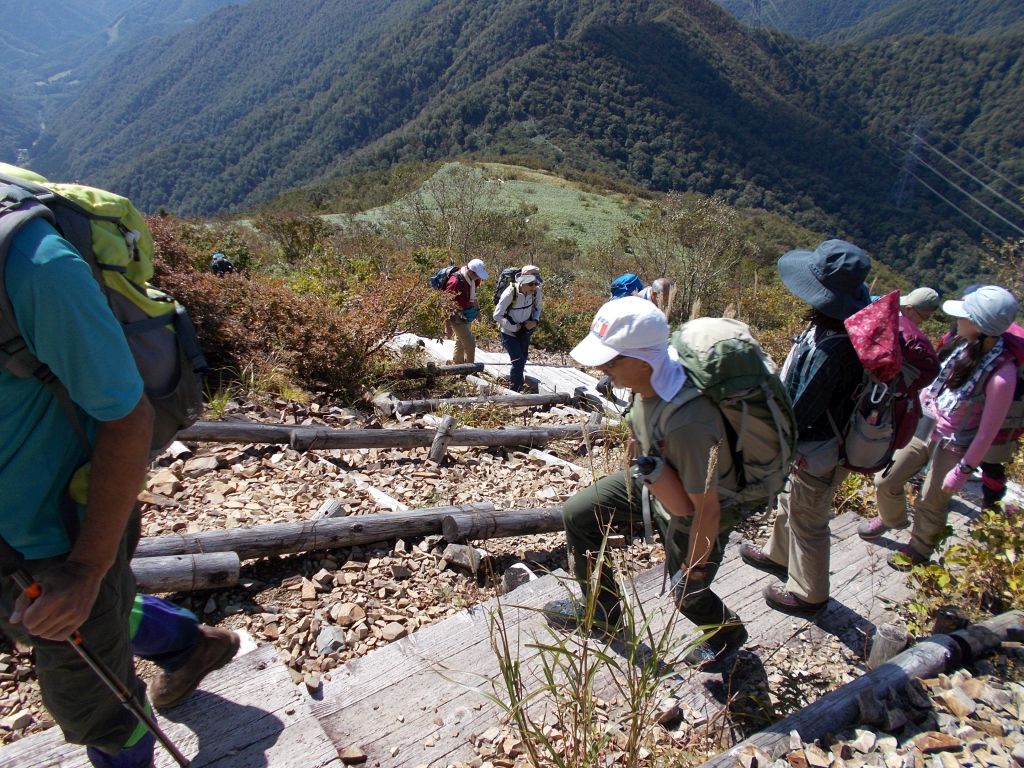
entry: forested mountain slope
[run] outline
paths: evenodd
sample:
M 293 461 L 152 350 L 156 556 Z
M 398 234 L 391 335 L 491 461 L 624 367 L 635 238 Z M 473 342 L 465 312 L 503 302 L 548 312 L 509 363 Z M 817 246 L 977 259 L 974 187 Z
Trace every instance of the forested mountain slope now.
M 900 0 L 716 0 L 721 6 L 746 23 L 757 26 L 767 26 L 806 38 L 813 38 L 854 26 L 876 13 L 902 1 Z
M 33 153 L 33 165 L 43 172 L 115 187 L 151 211 L 162 205 L 185 216 L 244 209 L 306 184 L 399 161 L 460 155 L 523 158 L 545 166 L 594 171 L 661 190 L 686 189 L 719 194 L 734 203 L 786 211 L 802 224 L 856 239 L 885 254 L 951 279 L 937 254 L 964 252 L 964 221 L 923 197 L 898 210 L 891 202 L 901 163 L 903 128 L 926 116 L 940 137 L 959 142 L 1020 183 L 1021 122 L 1008 119 L 1024 97 L 1020 35 L 991 39 L 930 38 L 835 48 L 801 41 L 772 30 L 750 30 L 706 0 L 511 0 L 499 4 L 458 0 L 301 0 L 289 4 L 257 0 L 242 8 L 225 8 L 194 29 L 121 56 L 116 69 L 96 77 Z
M 864 41 L 887 37 L 903 37 L 911 35 L 928 35 L 943 34 L 965 36 L 984 34 L 995 35 L 1015 30 L 1024 30 L 1024 3 L 1019 0 L 931 0 L 924 2 L 917 0 L 900 0 L 900 1 L 865 18 L 856 24 L 823 35 L 823 39 L 831 42 L 842 41 Z
M 4 62 L 4 98 L 0 110 L 0 160 L 15 160 L 18 148 L 27 148 L 37 137 L 39 128 L 67 97 L 75 92 L 80 83 L 117 53 L 148 38 L 166 36 L 230 3 L 241 4 L 247 0 L 45 0 L 7 0 L 2 8 L 3 25 L 0 29 L 0 56 Z

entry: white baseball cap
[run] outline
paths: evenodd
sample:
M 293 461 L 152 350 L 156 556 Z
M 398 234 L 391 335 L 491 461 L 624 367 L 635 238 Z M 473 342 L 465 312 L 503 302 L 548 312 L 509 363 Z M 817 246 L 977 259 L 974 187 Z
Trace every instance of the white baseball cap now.
M 489 273 L 483 261 L 478 258 L 476 258 L 469 261 L 467 265 L 468 269 L 476 274 L 477 277 L 481 280 L 485 280 L 489 278 Z
M 620 354 L 628 355 L 629 351 L 662 346 L 667 347 L 669 336 L 669 327 L 665 315 L 651 302 L 636 296 L 630 296 L 606 302 L 596 313 L 592 323 L 590 333 L 569 354 L 583 366 L 596 367 L 605 364 Z

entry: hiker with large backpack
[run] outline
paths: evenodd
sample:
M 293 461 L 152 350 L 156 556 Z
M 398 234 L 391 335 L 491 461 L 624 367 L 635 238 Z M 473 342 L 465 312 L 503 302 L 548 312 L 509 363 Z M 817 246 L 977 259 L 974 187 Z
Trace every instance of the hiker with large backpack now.
M 548 622 L 561 629 L 574 630 L 584 619 L 588 595 L 595 600 L 594 627 L 611 635 L 623 628 L 621 599 L 610 561 L 599 558 L 608 526 L 642 521 L 649 540 L 656 525 L 664 544 L 674 603 L 684 616 L 707 633 L 685 657 L 688 665 L 719 670 L 748 638 L 742 622 L 710 588 L 720 565 L 730 531 L 751 505 L 763 504 L 782 487 L 791 458 L 796 431 L 790 407 L 770 361 L 741 322 L 706 318 L 685 324 L 671 339 L 680 360 L 669 355 L 669 326 L 664 314 L 651 302 L 634 296 L 607 302 L 595 315 L 589 335 L 570 352 L 579 363 L 608 372 L 616 386 L 633 390 L 633 404 L 627 417 L 632 436 L 632 468 L 606 475 L 565 502 L 563 516 L 569 554 L 585 600 L 555 600 L 543 607 Z
M 502 346 L 509 355 L 511 366 L 508 387 L 517 392 L 521 391 L 524 383 L 524 374 L 531 337 L 539 322 L 542 310 L 542 278 L 536 265 L 528 264 L 510 274 L 509 279 L 504 286 L 507 270 L 503 271 L 498 282 L 493 318 L 498 325 Z
M 132 653 L 154 661 L 160 668 L 151 690 L 154 706 L 169 706 L 188 696 L 207 672 L 227 662 L 239 646 L 235 633 L 200 625 L 194 614 L 155 597 L 137 595 L 129 561 L 141 529 L 136 500 L 144 482 L 155 430 L 162 433 L 175 418 L 162 392 L 147 396 L 148 383 L 112 306 L 119 303 L 112 286 L 124 277 L 128 260 L 151 263 L 153 241 L 140 215 L 124 199 L 92 188 L 63 186 L 61 195 L 52 194 L 40 176 L 8 166 L 0 167 L 0 327 L 3 333 L 0 379 L 0 567 L 0 627 L 8 636 L 32 645 L 43 702 L 69 742 L 84 744 L 94 767 L 141 768 L 152 765 L 155 734 L 119 700 L 67 640 L 74 632 L 141 705 L 147 688 L 134 671 Z M 173 302 L 158 302 L 168 314 L 142 322 L 137 335 L 146 336 L 150 327 L 168 335 L 170 355 L 160 361 L 169 369 L 184 363 L 172 325 L 182 331 Z M 181 384 L 195 374 L 180 368 L 171 376 L 181 398 L 193 402 Z M 23 590 L 14 577 L 25 573 L 42 591 Z M 112 250 L 122 250 L 125 258 L 109 265 L 103 256 Z M 151 299 L 136 291 L 136 311 Z
M 477 291 L 482 281 L 488 279 L 489 273 L 481 259 L 475 258 L 460 268 L 453 267 L 440 270 L 435 277 L 444 279 L 441 289 L 452 295 L 456 308 L 446 321 L 445 329 L 448 336 L 454 336 L 455 340 L 452 363 L 458 364 L 475 362 L 476 341 L 470 325 L 479 316 L 479 306 L 477 298 Z M 431 283 L 437 287 L 433 278 Z
M 862 365 L 844 327 L 844 320 L 871 303 L 865 280 L 871 261 L 858 246 L 835 239 L 823 242 L 813 251 L 793 250 L 779 258 L 780 277 L 790 292 L 809 305 L 807 329 L 798 337 L 783 367 L 783 382 L 793 404 L 798 430 L 797 457 L 787 490 L 778 496 L 773 532 L 763 548 L 744 541 L 739 552 L 746 563 L 786 579 L 772 582 L 763 590 L 766 603 L 775 610 L 808 617 L 826 606 L 829 595 L 830 532 L 829 527 L 834 492 L 849 472 L 841 463 L 841 447 L 835 425 L 847 425 L 854 411 L 854 394 L 862 380 Z
M 904 484 L 927 464 L 928 470 L 914 508 L 911 541 L 888 558 L 889 565 L 901 571 L 927 561 L 945 534 L 949 500 L 962 488 L 1004 430 L 1017 388 L 1019 368 L 1024 361 L 1024 344 L 1008 331 L 1018 310 L 1017 300 L 1006 290 L 997 286 L 982 286 L 961 301 L 946 301 L 941 308 L 944 313 L 957 318 L 957 335 L 939 350 L 942 367 L 934 382 L 920 394 L 925 416 L 911 443 L 896 453 L 890 474 L 876 477 L 878 519 L 862 527 L 861 536 L 874 540 L 887 530 L 909 526 Z

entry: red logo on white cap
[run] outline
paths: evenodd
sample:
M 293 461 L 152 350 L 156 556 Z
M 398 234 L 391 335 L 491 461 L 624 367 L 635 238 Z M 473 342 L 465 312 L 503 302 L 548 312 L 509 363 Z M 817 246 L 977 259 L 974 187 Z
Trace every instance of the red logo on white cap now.
M 609 323 L 601 317 L 596 317 L 592 325 L 592 333 L 603 339 L 607 335 L 609 328 Z

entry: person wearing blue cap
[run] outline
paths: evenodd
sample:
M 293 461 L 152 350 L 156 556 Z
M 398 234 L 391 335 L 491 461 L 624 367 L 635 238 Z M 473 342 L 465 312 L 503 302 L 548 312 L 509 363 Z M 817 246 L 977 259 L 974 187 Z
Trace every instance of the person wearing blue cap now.
M 840 446 L 835 425 L 847 424 L 854 406 L 854 393 L 861 380 L 863 369 L 842 322 L 871 302 L 865 279 L 870 269 L 870 259 L 859 247 L 837 238 L 821 243 L 814 251 L 796 250 L 786 253 L 778 262 L 781 280 L 794 295 L 809 305 L 807 329 L 798 337 L 782 369 L 783 382 L 792 401 L 798 429 L 797 464 L 789 479 L 789 490 L 779 495 L 772 534 L 763 548 L 744 541 L 739 552 L 746 563 L 786 578 L 786 582 L 776 581 L 766 587 L 763 595 L 768 606 L 788 614 L 810 616 L 824 608 L 829 598 L 830 522 L 833 493 L 849 472 L 840 465 Z
M 1014 321 L 1018 306 L 1015 297 L 1002 287 L 987 284 L 970 293 L 961 301 L 945 301 L 941 311 L 957 320 L 957 334 L 938 351 L 943 366 L 933 383 L 921 393 L 921 402 L 930 427 L 926 433 L 919 429 L 912 442 L 895 454 L 889 476 L 875 478 L 879 518 L 871 523 L 868 537 L 862 530 L 862 538 L 875 539 L 887 530 L 908 527 L 905 483 L 927 464 L 928 470 L 914 506 L 911 540 L 887 560 L 898 571 L 927 562 L 945 533 L 949 501 L 979 466 L 1001 430 L 1015 395 L 1018 361 L 1004 336 Z

